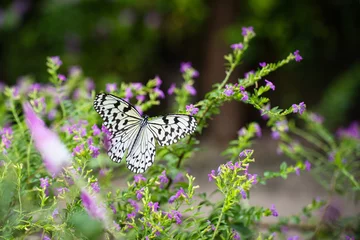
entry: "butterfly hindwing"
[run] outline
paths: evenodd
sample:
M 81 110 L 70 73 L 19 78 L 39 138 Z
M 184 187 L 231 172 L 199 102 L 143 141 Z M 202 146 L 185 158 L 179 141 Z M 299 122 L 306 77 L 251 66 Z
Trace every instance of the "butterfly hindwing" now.
M 185 136 L 194 132 L 196 128 L 197 124 L 196 120 L 193 116 L 178 114 L 171 114 L 150 120 L 149 119 L 148 125 L 150 130 L 153 134 L 160 145 L 163 146 L 169 145 L 175 143 L 180 139 L 185 137 Z

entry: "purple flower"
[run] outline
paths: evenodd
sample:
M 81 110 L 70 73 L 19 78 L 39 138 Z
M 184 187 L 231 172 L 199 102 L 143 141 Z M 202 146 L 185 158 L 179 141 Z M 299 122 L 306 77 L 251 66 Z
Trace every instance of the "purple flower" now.
M 337 134 L 339 138 L 347 137 L 351 138 L 360 139 L 360 127 L 358 122 L 353 122 L 346 128 L 340 128 L 337 130 Z
M 84 144 L 79 144 L 81 145 L 77 145 L 73 150 L 73 156 L 80 155 L 84 150 Z
M 106 91 L 111 93 L 116 91 L 117 89 L 117 84 L 115 83 L 110 83 L 106 84 Z
M 305 110 L 306 108 L 306 104 L 305 106 L 304 102 L 299 103 L 298 105 L 294 104 L 292 106 L 294 114 L 295 113 L 299 112 L 300 116 Z
M 53 219 L 54 218 L 58 215 L 59 215 L 59 212 L 57 208 L 55 208 L 52 214 Z
M 95 145 L 91 145 L 90 144 L 89 149 L 91 153 L 92 158 L 96 158 L 98 157 L 100 153 L 100 148 L 98 147 L 93 146 Z
M 299 167 L 295 167 L 295 172 L 297 176 L 300 176 L 300 168 Z
M 311 169 L 311 164 L 307 159 L 305 162 L 305 169 L 308 171 L 312 170 Z
M 239 50 L 243 49 L 243 44 L 241 43 L 234 43 L 236 44 L 232 44 L 230 47 L 234 50 Z
M 152 203 L 154 202 L 149 202 L 148 205 L 151 210 L 151 211 L 156 212 L 158 211 L 159 207 L 159 203 L 158 202 Z
M 125 98 L 128 99 L 132 98 L 133 96 L 133 94 L 131 88 L 129 87 L 130 88 L 126 88 L 125 93 Z
M 180 72 L 183 73 L 184 73 L 191 68 L 192 68 L 191 62 L 183 62 L 182 64 L 181 62 L 180 68 Z
M 289 129 L 287 120 L 285 119 L 286 120 L 279 121 L 278 120 L 275 124 L 278 130 L 282 132 L 287 132 Z
M 45 126 L 45 123 L 39 118 L 37 116 L 29 103 L 24 103 L 23 106 L 25 117 L 26 123 L 30 131 L 36 147 L 40 153 L 43 159 L 45 166 L 49 172 L 53 175 L 57 175 L 61 171 L 63 167 L 71 165 L 71 156 L 64 144 L 60 140 L 56 133 L 53 132 Z
M 280 137 L 280 133 L 278 131 L 274 130 L 272 130 L 271 135 L 271 136 L 274 140 L 278 140 Z
M 257 137 L 261 137 L 262 135 L 261 126 L 260 128 L 259 124 L 255 123 L 254 125 L 255 131 Z
M 130 221 L 130 219 L 134 219 L 136 215 L 136 212 L 131 212 L 133 213 L 127 214 L 127 217 Z
M 111 211 L 112 209 L 113 214 L 116 214 L 117 211 L 116 208 L 112 202 L 110 205 Z
M 185 84 L 185 88 L 188 93 L 190 93 L 190 95 L 194 95 L 193 96 L 197 94 L 195 93 L 197 93 L 195 88 L 191 85 L 189 84 Z
M 254 33 L 254 30 L 252 26 L 248 26 L 250 27 L 242 27 L 242 35 L 245 36 L 246 36 L 251 33 Z
M 47 115 L 48 120 L 54 120 L 56 116 L 57 112 L 56 109 L 53 109 L 49 111 Z
M 253 151 L 252 149 L 244 149 L 244 150 L 240 152 L 239 157 L 242 158 L 250 156 L 249 157 L 252 155 Z
M 59 56 L 52 56 L 54 57 L 50 57 L 50 58 L 54 65 L 57 65 L 55 66 L 60 67 L 62 64 L 62 62 Z
M 355 237 L 353 237 L 346 235 L 345 238 L 345 240 L 355 240 Z
M 165 94 L 164 93 L 161 89 L 157 88 L 155 88 L 154 91 L 158 97 L 163 99 L 164 97 L 165 99 Z
M 278 217 L 278 213 L 276 209 L 274 204 L 273 203 L 270 209 L 272 213 L 272 214 L 274 217 Z
M 49 186 L 50 186 L 48 177 L 44 177 L 46 178 L 40 178 L 40 187 L 46 191 L 47 191 Z
M 245 191 L 243 190 L 245 189 L 240 188 L 240 194 L 241 194 L 243 199 L 246 199 L 247 197 L 247 195 Z
M 69 75 L 72 77 L 77 77 L 81 75 L 82 74 L 82 70 L 81 67 L 77 66 L 71 66 L 69 70 Z
M 120 231 L 121 229 L 120 225 L 114 221 L 113 222 L 114 226 L 116 231 Z
M 58 187 L 60 188 L 56 188 L 57 194 L 58 195 L 66 194 L 64 193 L 69 191 L 69 189 L 65 187 Z
M 196 78 L 199 77 L 199 72 L 197 70 L 193 69 L 192 68 L 191 76 L 192 78 Z
M 99 193 L 100 192 L 100 188 L 98 182 L 94 182 L 90 184 L 92 185 L 91 186 L 94 191 L 94 192 Z
M 180 188 L 175 195 L 174 195 L 170 197 L 168 202 L 171 203 L 175 202 L 174 201 L 182 196 L 184 197 L 188 197 L 187 196 L 184 191 L 183 188 Z
M 248 131 L 247 130 L 245 127 L 242 127 L 237 133 L 239 137 L 244 136 L 246 135 Z
M 101 134 L 101 131 L 95 123 L 92 127 L 93 135 L 96 136 Z
M 12 137 L 13 132 L 11 127 L 4 127 L 4 128 L 0 130 L 1 139 L 1 143 L 5 148 L 4 150 L 4 154 L 6 154 L 6 150 L 5 149 L 6 149 L 10 148 L 11 144 L 11 139 L 12 141 L 13 135 Z
M 51 240 L 51 238 L 49 236 L 45 235 L 44 234 L 43 240 Z
M 135 83 L 131 83 L 131 87 L 136 90 L 140 90 L 143 86 L 143 84 L 139 82 L 133 82 Z
M 271 82 L 265 79 L 266 85 L 266 87 L 268 87 L 274 91 L 275 89 L 275 85 Z
M 169 219 L 174 219 L 179 226 L 182 222 L 181 217 L 182 219 L 182 216 L 180 212 L 175 210 L 172 210 L 170 214 L 169 212 L 167 215 Z
M 144 175 L 140 174 L 136 174 L 138 175 L 134 175 L 134 182 L 137 183 L 141 182 L 142 181 L 146 182 L 146 178 L 142 176 Z
M 232 230 L 233 238 L 235 240 L 241 240 L 241 238 L 239 234 L 240 233 L 238 233 L 234 230 Z
M 138 212 L 139 211 L 139 207 L 136 201 L 132 199 L 129 199 L 128 201 L 132 207 L 133 207 L 135 212 Z
M 162 83 L 162 81 L 158 75 L 156 75 L 155 78 L 155 83 L 156 87 L 159 87 Z
M 103 204 L 99 203 L 95 195 L 90 195 L 86 190 L 82 190 L 81 193 L 81 197 L 82 203 L 88 213 L 91 217 L 103 220 L 105 219 L 105 212 L 106 210 Z
M 302 57 L 299 53 L 299 50 L 297 50 L 293 53 L 295 57 L 295 61 L 297 62 L 300 62 L 303 58 Z
M 161 184 L 163 185 L 169 182 L 169 181 L 166 175 L 166 171 L 164 170 L 161 174 L 160 176 L 159 174 L 159 179 Z
M 287 240 L 299 240 L 299 237 L 297 236 L 291 236 L 293 237 L 288 237 Z
M 65 82 L 67 80 L 66 76 L 62 74 L 58 74 L 58 78 L 61 82 Z
M 310 117 L 311 120 L 317 123 L 322 124 L 324 120 L 324 119 L 321 115 L 314 113 L 310 113 L 309 117 Z
M 145 95 L 137 95 L 136 98 L 139 102 L 144 102 L 145 98 Z
M 332 152 L 328 154 L 328 161 L 333 162 L 335 159 L 335 152 Z
M 199 109 L 197 108 L 192 104 L 186 106 L 186 111 L 191 115 L 196 115 L 198 113 Z
M 242 93 L 242 97 L 241 100 L 245 102 L 248 101 L 249 97 L 247 92 L 245 91 L 240 92 Z
M 264 68 L 265 66 L 266 68 L 267 63 L 265 62 L 260 62 L 259 65 Z
M 211 170 L 211 172 L 212 173 L 208 174 L 208 179 L 210 183 L 214 178 L 215 180 L 215 170 Z
M 234 94 L 233 87 L 232 85 L 228 84 L 225 86 L 224 94 L 229 97 Z
M 174 93 L 176 86 L 175 82 L 174 84 L 173 82 L 167 92 L 169 94 L 167 95 L 172 95 Z
M 141 200 L 143 196 L 144 193 L 143 188 L 139 190 L 136 190 L 136 198 L 139 200 Z
M 246 79 L 251 77 L 251 76 L 255 74 L 254 70 L 252 70 L 246 73 L 245 74 L 244 76 Z
M 249 180 L 253 182 L 252 183 L 253 185 L 257 184 L 258 180 L 257 182 L 257 174 L 248 174 Z

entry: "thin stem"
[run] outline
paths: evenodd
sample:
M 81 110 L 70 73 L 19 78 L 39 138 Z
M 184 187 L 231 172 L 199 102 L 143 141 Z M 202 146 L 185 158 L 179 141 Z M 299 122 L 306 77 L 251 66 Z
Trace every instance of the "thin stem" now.
M 216 235 L 218 231 L 218 229 L 220 225 L 220 223 L 222 219 L 224 212 L 226 200 L 225 198 L 224 203 L 222 207 L 220 215 L 216 226 L 212 237 L 211 239 L 213 239 L 211 240 L 215 239 Z
M 19 127 L 23 135 L 25 132 L 25 131 L 17 113 L 16 112 L 14 103 L 12 99 L 10 99 L 10 105 L 11 111 L 17 124 Z
M 32 137 L 31 135 L 27 150 L 27 172 L 29 178 L 30 176 L 30 156 L 32 144 Z

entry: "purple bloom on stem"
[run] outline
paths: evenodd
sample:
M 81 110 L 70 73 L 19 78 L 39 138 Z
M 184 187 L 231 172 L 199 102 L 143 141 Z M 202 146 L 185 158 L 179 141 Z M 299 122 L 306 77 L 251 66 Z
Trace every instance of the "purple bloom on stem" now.
M 95 136 L 100 135 L 101 131 L 95 123 L 92 127 L 94 137 Z
M 272 213 L 272 214 L 274 217 L 278 217 L 278 213 L 276 209 L 274 204 L 273 203 L 270 209 Z
M 254 33 L 254 30 L 252 26 L 248 26 L 250 27 L 242 27 L 242 35 L 245 36 L 246 36 L 251 33 Z
M 82 74 L 82 70 L 81 67 L 77 66 L 71 66 L 69 70 L 69 75 L 73 77 L 77 77 L 81 75 Z
M 245 189 L 240 188 L 240 194 L 241 194 L 243 199 L 246 199 L 247 197 L 247 195 L 245 191 L 243 190 Z
M 242 157 L 247 157 L 252 155 L 253 151 L 252 149 L 246 149 L 242 151 L 241 151 L 239 155 L 239 157 L 244 158 Z
M 169 94 L 167 95 L 172 95 L 174 93 L 176 86 L 175 82 L 174 84 L 173 82 L 167 92 Z
M 210 183 L 214 178 L 215 180 L 215 170 L 211 170 L 211 172 L 212 173 L 208 174 L 208 179 Z
M 305 169 L 308 171 L 312 170 L 311 169 L 311 164 L 307 159 L 305 162 Z
M 139 200 L 141 200 L 143 196 L 144 192 L 143 193 L 143 188 L 139 190 L 136 190 L 136 198 Z
M 293 111 L 295 113 L 299 112 L 300 116 L 305 110 L 306 108 L 306 104 L 305 106 L 304 102 L 300 102 L 302 103 L 297 104 L 299 105 L 295 104 L 292 105 Z
M 149 202 L 148 205 L 151 210 L 151 211 L 156 212 L 158 211 L 159 207 L 159 203 L 158 202 L 152 203 L 154 202 Z
M 98 203 L 96 196 L 92 195 L 90 195 L 87 191 L 83 190 L 81 192 L 81 198 L 83 205 L 90 216 L 97 219 L 104 220 L 105 216 L 105 210 L 106 210 L 102 204 L 100 203 Z
M 163 99 L 164 97 L 165 99 L 165 94 L 164 93 L 161 89 L 157 88 L 155 88 L 154 91 L 157 95 L 158 97 Z
M 106 85 L 106 91 L 112 93 L 110 92 L 115 92 L 117 89 L 117 84 L 115 83 L 109 83 L 107 84 Z
M 333 162 L 335 159 L 335 152 L 332 152 L 328 154 L 328 161 Z
M 91 183 L 91 186 L 94 191 L 94 192 L 99 193 L 100 192 L 100 188 L 98 182 L 93 182 L 95 183 Z
M 90 152 L 91 150 L 91 155 L 93 158 L 97 158 L 99 156 L 100 152 L 100 148 L 93 146 L 95 145 L 90 145 L 89 148 Z
M 287 120 L 286 119 L 281 121 L 276 122 L 276 124 L 275 124 L 278 130 L 283 132 L 287 132 L 289 129 Z
M 136 212 L 131 212 L 133 213 L 127 214 L 127 217 L 129 220 L 135 218 L 136 214 Z
M 246 79 L 250 77 L 250 76 L 255 74 L 254 70 L 252 70 L 246 73 L 245 74 L 244 76 Z
M 244 92 L 240 92 L 242 93 L 242 97 L 241 100 L 245 102 L 248 101 L 249 97 L 247 92 L 246 91 L 242 91 Z
M 59 56 L 52 56 L 54 57 L 50 57 L 51 61 L 58 67 L 60 67 L 62 64 L 62 62 Z
M 310 116 L 309 116 L 311 120 L 317 123 L 322 124 L 324 120 L 324 118 L 320 115 L 316 113 L 310 113 Z
M 297 50 L 293 53 L 295 57 L 295 61 L 297 62 L 300 62 L 303 58 L 302 57 L 299 53 L 299 50 Z
M 116 231 L 120 231 L 121 229 L 120 225 L 114 221 L 113 222 L 114 226 Z
M 274 91 L 275 89 L 275 85 L 271 82 L 265 79 L 266 85 L 268 87 Z
M 254 185 L 258 183 L 257 178 L 257 174 L 248 174 L 249 180 L 252 181 L 253 186 Z
M 64 193 L 69 191 L 69 189 L 65 187 L 59 187 L 61 188 L 56 188 L 57 194 L 58 195 L 66 194 Z
M 259 65 L 264 68 L 265 66 L 266 68 L 267 63 L 265 62 L 260 62 Z
M 180 68 L 180 72 L 183 73 L 184 73 L 191 68 L 192 68 L 191 62 L 183 62 L 182 64 L 181 62 Z
M 29 103 L 24 103 L 23 106 L 25 117 L 26 123 L 29 129 L 37 149 L 40 153 L 43 158 L 44 164 L 48 171 L 53 175 L 57 175 L 62 169 L 64 167 L 71 165 L 71 156 L 64 144 L 60 140 L 56 133 L 53 132 L 45 126 L 45 124 L 36 114 Z
M 192 73 L 191 71 L 191 76 L 192 78 L 196 78 L 199 77 L 199 72 L 197 70 L 193 69 Z
M 239 90 L 242 92 L 245 91 L 245 87 L 243 86 L 239 86 Z
M 137 95 L 136 98 L 139 102 L 144 102 L 145 98 L 145 95 Z
M 233 87 L 232 85 L 228 84 L 225 86 L 224 94 L 229 97 L 234 94 Z
M 139 82 L 133 82 L 135 83 L 131 83 L 131 87 L 136 90 L 140 90 L 143 86 L 143 84 Z
M 239 137 L 244 136 L 246 135 L 248 131 L 247 130 L 245 127 L 243 127 L 237 132 Z
M 128 201 L 132 207 L 133 207 L 135 212 L 138 212 L 139 211 L 139 207 L 136 201 L 132 199 L 129 199 Z
M 155 76 L 155 81 L 156 87 L 159 87 L 162 83 L 162 81 L 158 75 Z
M 67 80 L 66 76 L 62 74 L 58 74 L 58 78 L 61 82 L 65 82 Z
M 291 236 L 293 237 L 288 237 L 287 240 L 299 240 L 299 237 L 297 236 Z
M 339 138 L 347 137 L 351 138 L 360 139 L 360 127 L 358 122 L 353 122 L 346 128 L 340 128 L 337 130 L 337 134 Z
M 45 235 L 44 236 L 42 240 L 51 240 L 51 238 L 49 236 Z
M 353 237 L 346 235 L 345 240 L 355 240 L 355 237 Z
M 194 95 L 193 96 L 197 94 L 195 93 L 197 93 L 195 88 L 191 85 L 189 84 L 185 84 L 185 89 L 188 90 L 186 91 L 190 93 L 190 95 Z
M 297 176 L 300 176 L 300 168 L 299 167 L 295 167 L 295 172 Z
M 116 208 L 112 202 L 110 205 L 111 211 L 112 209 L 113 214 L 116 214 L 117 212 Z
M 48 177 L 44 178 L 40 178 L 40 187 L 44 189 L 45 190 L 47 190 L 49 186 L 50 186 Z
M 133 96 L 133 94 L 131 88 L 126 88 L 125 93 L 125 98 L 128 99 L 132 98 Z
M 160 176 L 159 174 L 159 177 L 160 183 L 165 184 L 169 182 L 169 181 L 166 175 L 166 171 L 164 170 L 161 174 Z
M 138 182 L 144 181 L 145 183 L 146 179 L 145 176 L 144 178 L 142 174 L 136 174 L 138 175 L 134 175 L 134 182 L 136 183 L 140 183 Z
M 52 214 L 53 219 L 54 218 L 58 215 L 59 215 L 59 212 L 57 208 L 55 208 Z
M 271 136 L 274 140 L 278 140 L 280 137 L 280 133 L 278 131 L 272 130 Z
M 182 196 L 184 197 L 188 197 L 187 196 L 184 191 L 183 188 L 180 188 L 175 195 L 171 196 L 168 202 L 171 203 L 175 202 L 174 201 Z
M 182 222 L 182 219 L 181 221 L 182 216 L 180 212 L 175 210 L 172 210 L 170 215 L 169 213 L 168 215 L 170 219 L 175 219 L 176 222 L 179 226 Z
M 241 240 L 241 238 L 239 234 L 240 233 L 238 233 L 234 230 L 232 230 L 233 238 L 235 240 Z
M 255 123 L 254 125 L 255 129 L 255 132 L 257 137 L 261 137 L 262 135 L 262 133 L 261 128 L 259 124 Z
M 84 144 L 79 144 L 81 145 L 77 145 L 73 150 L 73 156 L 75 156 L 81 154 L 84 150 Z
M 197 108 L 192 104 L 186 106 L 186 111 L 191 115 L 196 115 L 198 113 L 199 109 Z
M 243 49 L 243 44 L 241 43 L 234 43 L 236 44 L 232 44 L 230 47 L 234 50 L 239 50 Z

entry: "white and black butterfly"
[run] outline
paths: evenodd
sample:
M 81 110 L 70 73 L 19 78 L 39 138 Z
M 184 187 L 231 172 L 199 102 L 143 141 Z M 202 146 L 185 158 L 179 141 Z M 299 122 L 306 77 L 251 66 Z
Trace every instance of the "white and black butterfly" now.
M 104 93 L 99 93 L 94 100 L 94 108 L 99 113 L 103 120 L 104 124 L 111 133 L 111 145 L 108 151 L 109 157 L 116 162 L 120 162 L 126 153 L 127 168 L 136 173 L 142 173 L 153 164 L 155 156 L 155 140 L 162 146 L 170 145 L 189 134 L 195 131 L 197 124 L 196 119 L 192 116 L 180 114 L 172 114 L 155 118 L 150 120 L 148 116 L 142 117 L 135 107 L 126 101 L 113 95 Z

